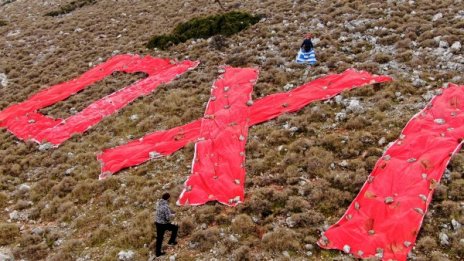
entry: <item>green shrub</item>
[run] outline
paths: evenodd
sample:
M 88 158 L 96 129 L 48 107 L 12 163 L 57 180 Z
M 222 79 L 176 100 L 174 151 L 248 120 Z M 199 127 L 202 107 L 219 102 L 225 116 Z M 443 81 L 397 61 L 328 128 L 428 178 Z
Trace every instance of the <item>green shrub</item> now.
M 239 32 L 256 23 L 260 20 L 261 16 L 254 16 L 247 13 L 234 11 L 225 14 L 209 16 L 200 18 L 194 18 L 187 22 L 178 24 L 171 34 L 158 35 L 153 37 L 147 44 L 147 48 L 159 48 L 164 50 L 173 45 L 192 39 L 204 38 L 205 39 L 217 35 L 229 36 Z
M 14 224 L 4 223 L 0 223 L 0 245 L 7 245 L 13 243 L 16 237 L 18 237 L 20 233 L 19 227 L 18 226 Z
M 96 3 L 96 0 L 78 0 L 70 2 L 70 3 L 63 6 L 58 10 L 56 10 L 46 13 L 45 16 L 56 16 L 66 14 L 71 12 L 86 5 L 92 4 Z

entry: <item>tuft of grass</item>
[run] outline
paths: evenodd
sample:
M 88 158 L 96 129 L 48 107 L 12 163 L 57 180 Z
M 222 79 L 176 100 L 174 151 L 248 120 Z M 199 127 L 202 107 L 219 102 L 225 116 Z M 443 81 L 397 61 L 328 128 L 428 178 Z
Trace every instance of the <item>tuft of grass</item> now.
M 7 245 L 13 243 L 16 237 L 18 237 L 20 235 L 20 231 L 18 226 L 14 224 L 4 223 L 0 223 L 0 245 Z
M 261 18 L 260 16 L 256 16 L 243 12 L 234 11 L 223 14 L 191 19 L 190 21 L 183 23 L 177 25 L 171 34 L 165 34 L 152 37 L 146 46 L 151 49 L 154 48 L 166 49 L 172 45 L 178 44 L 186 41 L 190 39 L 196 39 L 201 38 L 205 39 L 217 35 L 230 36 L 239 32 L 258 22 Z
M 8 23 L 6 21 L 2 20 L 0 20 L 0 28 L 2 26 L 6 26 Z
M 52 17 L 61 15 L 69 13 L 75 10 L 84 6 L 96 3 L 96 0 L 77 0 L 70 2 L 70 3 L 63 6 L 58 10 L 56 10 L 46 13 L 45 16 L 52 16 Z

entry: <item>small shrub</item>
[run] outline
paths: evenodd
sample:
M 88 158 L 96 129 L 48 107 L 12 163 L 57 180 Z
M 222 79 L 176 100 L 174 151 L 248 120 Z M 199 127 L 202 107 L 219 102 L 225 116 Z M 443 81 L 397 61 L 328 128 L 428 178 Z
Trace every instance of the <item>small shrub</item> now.
M 250 253 L 251 251 L 249 247 L 247 246 L 241 246 L 232 253 L 233 259 L 233 260 L 242 261 L 251 260 Z
M 247 13 L 235 11 L 223 14 L 191 19 L 190 21 L 184 23 L 178 24 L 171 34 L 154 36 L 147 44 L 147 48 L 156 48 L 165 49 L 174 44 L 185 42 L 190 39 L 196 39 L 200 38 L 205 39 L 217 35 L 230 36 L 243 30 L 252 25 L 257 23 L 260 19 L 260 16 L 254 16 Z
M 432 249 L 436 249 L 437 248 L 437 244 L 435 239 L 429 236 L 425 236 L 425 237 L 419 239 L 416 247 L 420 252 L 429 253 Z
M 203 251 L 210 250 L 219 239 L 219 231 L 217 228 L 213 227 L 205 230 L 196 231 L 196 232 L 192 234 L 192 242 L 193 242 L 197 244 L 198 250 Z
M 288 250 L 295 250 L 299 249 L 299 241 L 297 240 L 297 236 L 295 232 L 288 229 L 280 228 L 274 231 L 264 234 L 262 241 L 266 249 L 270 251 L 280 252 Z
M 392 57 L 390 55 L 381 53 L 376 55 L 375 54 L 374 60 L 375 62 L 380 63 L 382 64 L 387 63 L 391 60 L 392 60 Z
M 52 16 L 52 17 L 61 15 L 69 13 L 77 9 L 87 5 L 96 3 L 96 0 L 77 0 L 70 2 L 70 3 L 63 6 L 58 10 L 56 10 L 46 13 L 45 16 Z
M 2 208 L 6 206 L 7 205 L 8 197 L 5 193 L 1 192 L 0 193 L 0 208 Z
M 231 228 L 234 233 L 246 235 L 252 233 L 255 229 L 255 225 L 252 220 L 251 217 L 246 214 L 240 214 L 233 219 L 232 223 Z
M 18 237 L 20 235 L 20 231 L 18 226 L 14 224 L 4 223 L 0 223 L 0 245 L 7 245 L 13 243 L 16 237 Z
M 3 20 L 0 20 L 0 28 L 2 26 L 6 26 L 7 24 L 7 22 Z
M 179 236 L 183 237 L 184 236 L 188 235 L 193 231 L 195 227 L 195 223 L 193 222 L 191 217 L 184 217 L 179 223 Z

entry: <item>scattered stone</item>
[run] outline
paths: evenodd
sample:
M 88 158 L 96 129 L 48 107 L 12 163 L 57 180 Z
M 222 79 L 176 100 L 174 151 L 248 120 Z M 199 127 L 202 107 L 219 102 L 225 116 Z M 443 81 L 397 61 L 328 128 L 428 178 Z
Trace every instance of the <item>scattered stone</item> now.
M 13 212 L 9 213 L 9 216 L 10 220 L 15 221 L 19 220 L 20 218 L 19 212 L 15 210 Z
M 29 185 L 25 184 L 21 184 L 18 188 L 19 191 L 23 193 L 27 193 L 31 188 Z
M 345 160 L 344 160 L 338 164 L 342 167 L 346 167 L 350 164 Z
M 155 151 L 151 151 L 153 152 L 149 152 L 149 155 L 150 159 L 155 159 L 161 157 L 162 155 Z
M 39 151 L 45 151 L 50 149 L 54 147 L 53 146 L 51 143 L 45 142 L 47 143 L 43 143 L 39 145 Z
M 453 228 L 455 231 L 459 230 L 462 226 L 459 222 L 454 219 L 452 219 L 451 224 Z
M 67 176 L 71 175 L 74 170 L 76 167 L 72 167 L 67 169 L 66 168 L 65 175 Z
M 46 232 L 45 231 L 44 229 L 40 227 L 35 227 L 37 228 L 33 228 L 31 232 L 36 235 L 42 235 Z
M 230 235 L 228 238 L 230 241 L 235 243 L 239 241 L 238 240 L 234 235 Z
M 416 87 L 421 87 L 425 85 L 426 83 L 427 82 L 423 80 L 417 77 L 418 78 L 414 78 L 412 82 L 413 86 Z
M 347 114 L 344 112 L 342 111 L 335 114 L 335 120 L 338 121 L 343 121 L 347 118 Z
M 443 40 L 440 40 L 439 43 L 439 47 L 442 48 L 448 48 L 449 46 L 448 42 Z
M 287 84 L 283 87 L 285 91 L 288 91 L 294 88 L 294 85 L 290 83 Z
M 4 248 L 0 248 L 0 261 L 12 261 L 16 260 L 14 259 L 14 255 L 12 254 L 11 250 Z
M 311 244 L 306 244 L 305 247 L 306 250 L 313 250 L 314 248 L 315 247 Z
M 445 124 L 446 122 L 444 119 L 438 118 L 434 120 L 435 123 L 441 125 Z
M 311 256 L 314 254 L 310 251 L 307 251 L 306 254 L 307 256 Z
M 347 111 L 357 113 L 363 112 L 364 110 L 364 108 L 360 105 L 360 101 L 355 99 L 351 100 L 350 99 L 348 106 L 346 107 Z
M 286 224 L 291 228 L 293 228 L 296 224 L 296 223 L 291 217 L 287 217 L 286 220 Z
M 290 258 L 290 255 L 288 251 L 284 251 L 282 252 L 283 256 L 284 256 L 288 258 Z
M 440 244 L 444 246 L 447 246 L 451 243 L 449 243 L 449 239 L 448 235 L 443 232 L 440 232 L 439 236 L 440 242 Z
M 176 259 L 176 255 L 173 255 L 169 257 L 169 261 L 175 261 Z
M 139 116 L 136 114 L 134 114 L 130 116 L 130 120 L 135 121 L 139 119 Z
M 351 249 L 349 245 L 344 245 L 343 250 L 344 252 L 348 254 L 348 252 L 349 254 Z
M 381 138 L 378 142 L 379 145 L 381 146 L 385 144 L 386 142 L 386 138 L 385 137 L 381 137 Z
M 434 15 L 432 19 L 433 22 L 434 20 L 434 22 L 442 18 L 443 16 L 443 14 L 442 13 L 438 13 Z
M 73 115 L 77 114 L 78 112 L 76 108 L 73 107 L 69 109 L 69 112 Z
M 450 49 L 452 50 L 450 51 L 456 52 L 460 51 L 461 47 L 461 43 L 457 41 L 452 44 Z
M 0 85 L 3 87 L 7 87 L 8 83 L 8 79 L 6 75 L 7 74 L 1 73 L 0 74 Z
M 129 261 L 134 260 L 135 254 L 132 250 L 125 251 L 121 250 L 118 254 L 117 256 L 119 261 Z

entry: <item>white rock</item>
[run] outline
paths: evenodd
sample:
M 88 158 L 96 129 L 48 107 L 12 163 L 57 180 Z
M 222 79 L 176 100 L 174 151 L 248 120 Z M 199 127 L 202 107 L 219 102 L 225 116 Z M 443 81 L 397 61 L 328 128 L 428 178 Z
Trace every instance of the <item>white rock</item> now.
M 283 87 L 285 91 L 287 91 L 293 89 L 294 85 L 290 83 L 287 84 Z
M 13 255 L 11 251 L 11 250 L 4 248 L 0 248 L 0 261 L 13 261 L 15 260 Z
M 460 229 L 462 225 L 457 221 L 454 219 L 452 219 L 451 223 L 454 230 L 458 230 Z
M 39 227 L 34 227 L 36 228 L 33 228 L 31 232 L 34 234 L 39 235 L 45 234 L 43 233 L 45 232 L 43 228 Z
M 21 184 L 18 188 L 19 191 L 23 193 L 24 193 L 28 192 L 31 188 L 29 185 L 25 184 Z
M 169 261 L 175 261 L 176 259 L 176 255 L 173 255 L 169 257 Z
M 8 79 L 6 75 L 7 74 L 1 73 L 0 74 L 0 85 L 3 87 L 7 87 L 8 83 Z
M 338 121 L 342 121 L 346 119 L 347 118 L 347 114 L 346 113 L 342 111 L 343 112 L 339 112 L 335 114 L 335 120 Z
M 351 248 L 350 247 L 349 245 L 344 245 L 343 250 L 345 253 L 350 253 Z
M 378 143 L 381 147 L 384 143 L 385 145 L 386 139 L 385 137 L 381 137 L 381 138 L 378 142 Z
M 439 237 L 441 246 L 442 245 L 449 245 L 449 239 L 448 235 L 442 232 L 440 232 Z
M 315 247 L 311 244 L 306 244 L 305 247 L 306 250 L 313 250 L 314 248 Z
M 349 105 L 346 107 L 347 111 L 355 112 L 359 113 L 364 111 L 364 108 L 360 105 L 360 101 L 355 99 L 351 100 L 350 99 Z
M 130 120 L 135 121 L 139 119 L 139 116 L 136 114 L 134 114 L 130 116 Z
M 290 258 L 289 252 L 288 251 L 284 251 L 282 252 L 283 256 L 284 256 L 288 258 Z
M 442 13 L 438 13 L 434 15 L 432 19 L 432 21 L 436 21 L 442 18 L 443 16 L 443 14 Z
M 123 250 L 119 252 L 117 256 L 119 261 L 130 261 L 134 259 L 135 254 L 132 250 L 124 251 Z
M 296 223 L 291 217 L 287 217 L 286 220 L 286 224 L 291 228 L 293 228 L 296 224 Z
M 442 48 L 448 48 L 449 46 L 448 42 L 443 40 L 440 40 L 439 43 L 439 47 Z
M 9 216 L 10 220 L 15 221 L 19 220 L 20 218 L 19 212 L 15 210 L 13 212 L 9 213 Z
M 53 148 L 53 145 L 52 144 L 47 142 L 47 143 L 40 144 L 39 146 L 39 150 L 42 151 L 43 151 Z
M 450 51 L 456 51 L 454 52 L 460 51 L 461 47 L 461 43 L 457 41 L 452 44 L 450 49 L 452 50 Z
M 231 235 L 227 238 L 232 242 L 238 242 L 238 239 L 233 235 Z

